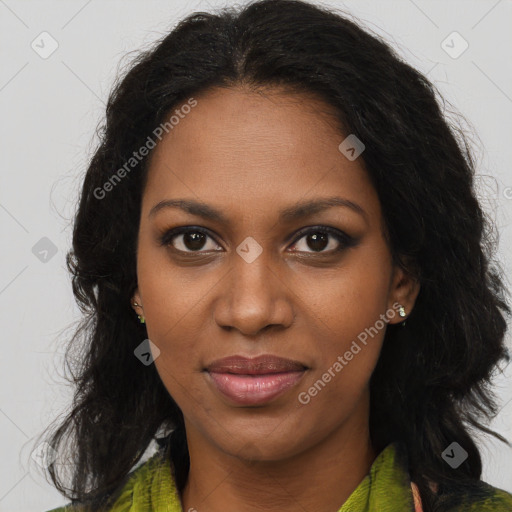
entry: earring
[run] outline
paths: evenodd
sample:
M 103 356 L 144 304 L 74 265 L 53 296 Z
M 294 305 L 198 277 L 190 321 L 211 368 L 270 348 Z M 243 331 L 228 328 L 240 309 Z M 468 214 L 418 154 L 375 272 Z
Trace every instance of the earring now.
M 403 306 L 400 306 L 399 311 L 399 316 L 402 317 L 402 318 L 407 316 L 405 309 Z M 401 322 L 402 327 L 405 327 L 406 321 L 402 321 L 404 322 Z
M 144 324 L 145 322 L 145 318 L 141 315 L 137 315 L 140 322 L 140 323 Z M 143 306 L 139 305 L 136 301 L 135 303 L 134 301 L 133 306 L 138 307 L 136 306 L 141 307 Z

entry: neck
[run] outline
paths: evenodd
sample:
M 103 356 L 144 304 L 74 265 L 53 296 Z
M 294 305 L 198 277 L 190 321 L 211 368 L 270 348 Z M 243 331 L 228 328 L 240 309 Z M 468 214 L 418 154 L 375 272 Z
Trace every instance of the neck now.
M 197 511 L 222 512 L 240 510 L 248 512 L 260 512 L 264 510 L 271 512 L 295 512 L 299 509 L 317 512 L 331 512 L 340 508 L 367 474 L 376 456 L 370 440 L 367 418 L 365 426 L 357 423 L 345 425 L 317 444 L 303 451 L 281 460 L 247 460 L 228 454 L 212 444 L 193 429 L 187 428 L 190 460 L 190 469 L 187 482 L 181 496 L 183 511 Z

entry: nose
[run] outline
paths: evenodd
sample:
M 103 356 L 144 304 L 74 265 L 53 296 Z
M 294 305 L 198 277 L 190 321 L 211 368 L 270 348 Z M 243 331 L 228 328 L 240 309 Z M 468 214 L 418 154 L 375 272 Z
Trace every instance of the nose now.
M 293 293 L 285 281 L 285 274 L 281 272 L 265 258 L 263 254 L 250 264 L 235 253 L 230 271 L 222 283 L 222 287 L 218 289 L 220 295 L 214 305 L 214 317 L 217 324 L 224 329 L 229 330 L 235 329 L 246 336 L 251 337 L 257 336 L 260 332 L 273 326 L 277 329 L 289 327 L 294 320 Z

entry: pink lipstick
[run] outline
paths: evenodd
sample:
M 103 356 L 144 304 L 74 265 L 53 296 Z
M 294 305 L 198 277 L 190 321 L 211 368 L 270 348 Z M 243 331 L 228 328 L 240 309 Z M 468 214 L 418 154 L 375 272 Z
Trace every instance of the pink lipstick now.
M 266 403 L 280 395 L 298 383 L 308 369 L 303 363 L 268 354 L 264 354 L 255 358 L 248 358 L 241 356 L 233 356 L 214 361 L 206 369 L 209 379 L 218 391 L 234 403 L 241 405 L 258 405 Z

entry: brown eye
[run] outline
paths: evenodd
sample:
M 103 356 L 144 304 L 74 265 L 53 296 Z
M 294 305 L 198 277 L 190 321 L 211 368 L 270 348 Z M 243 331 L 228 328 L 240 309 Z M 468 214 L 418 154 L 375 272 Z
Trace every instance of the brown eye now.
M 201 229 L 192 227 L 185 227 L 171 230 L 164 234 L 161 239 L 161 244 L 164 245 L 171 246 L 178 251 L 185 252 L 197 252 L 217 250 L 218 244 L 212 242 L 208 243 L 208 240 L 213 240 L 213 238 L 205 231 Z
M 355 245 L 356 240 L 342 232 L 326 226 L 324 227 L 311 228 L 306 231 L 301 232 L 301 236 L 297 238 L 293 245 L 293 251 L 299 252 L 322 253 L 327 253 L 339 251 L 345 248 Z

